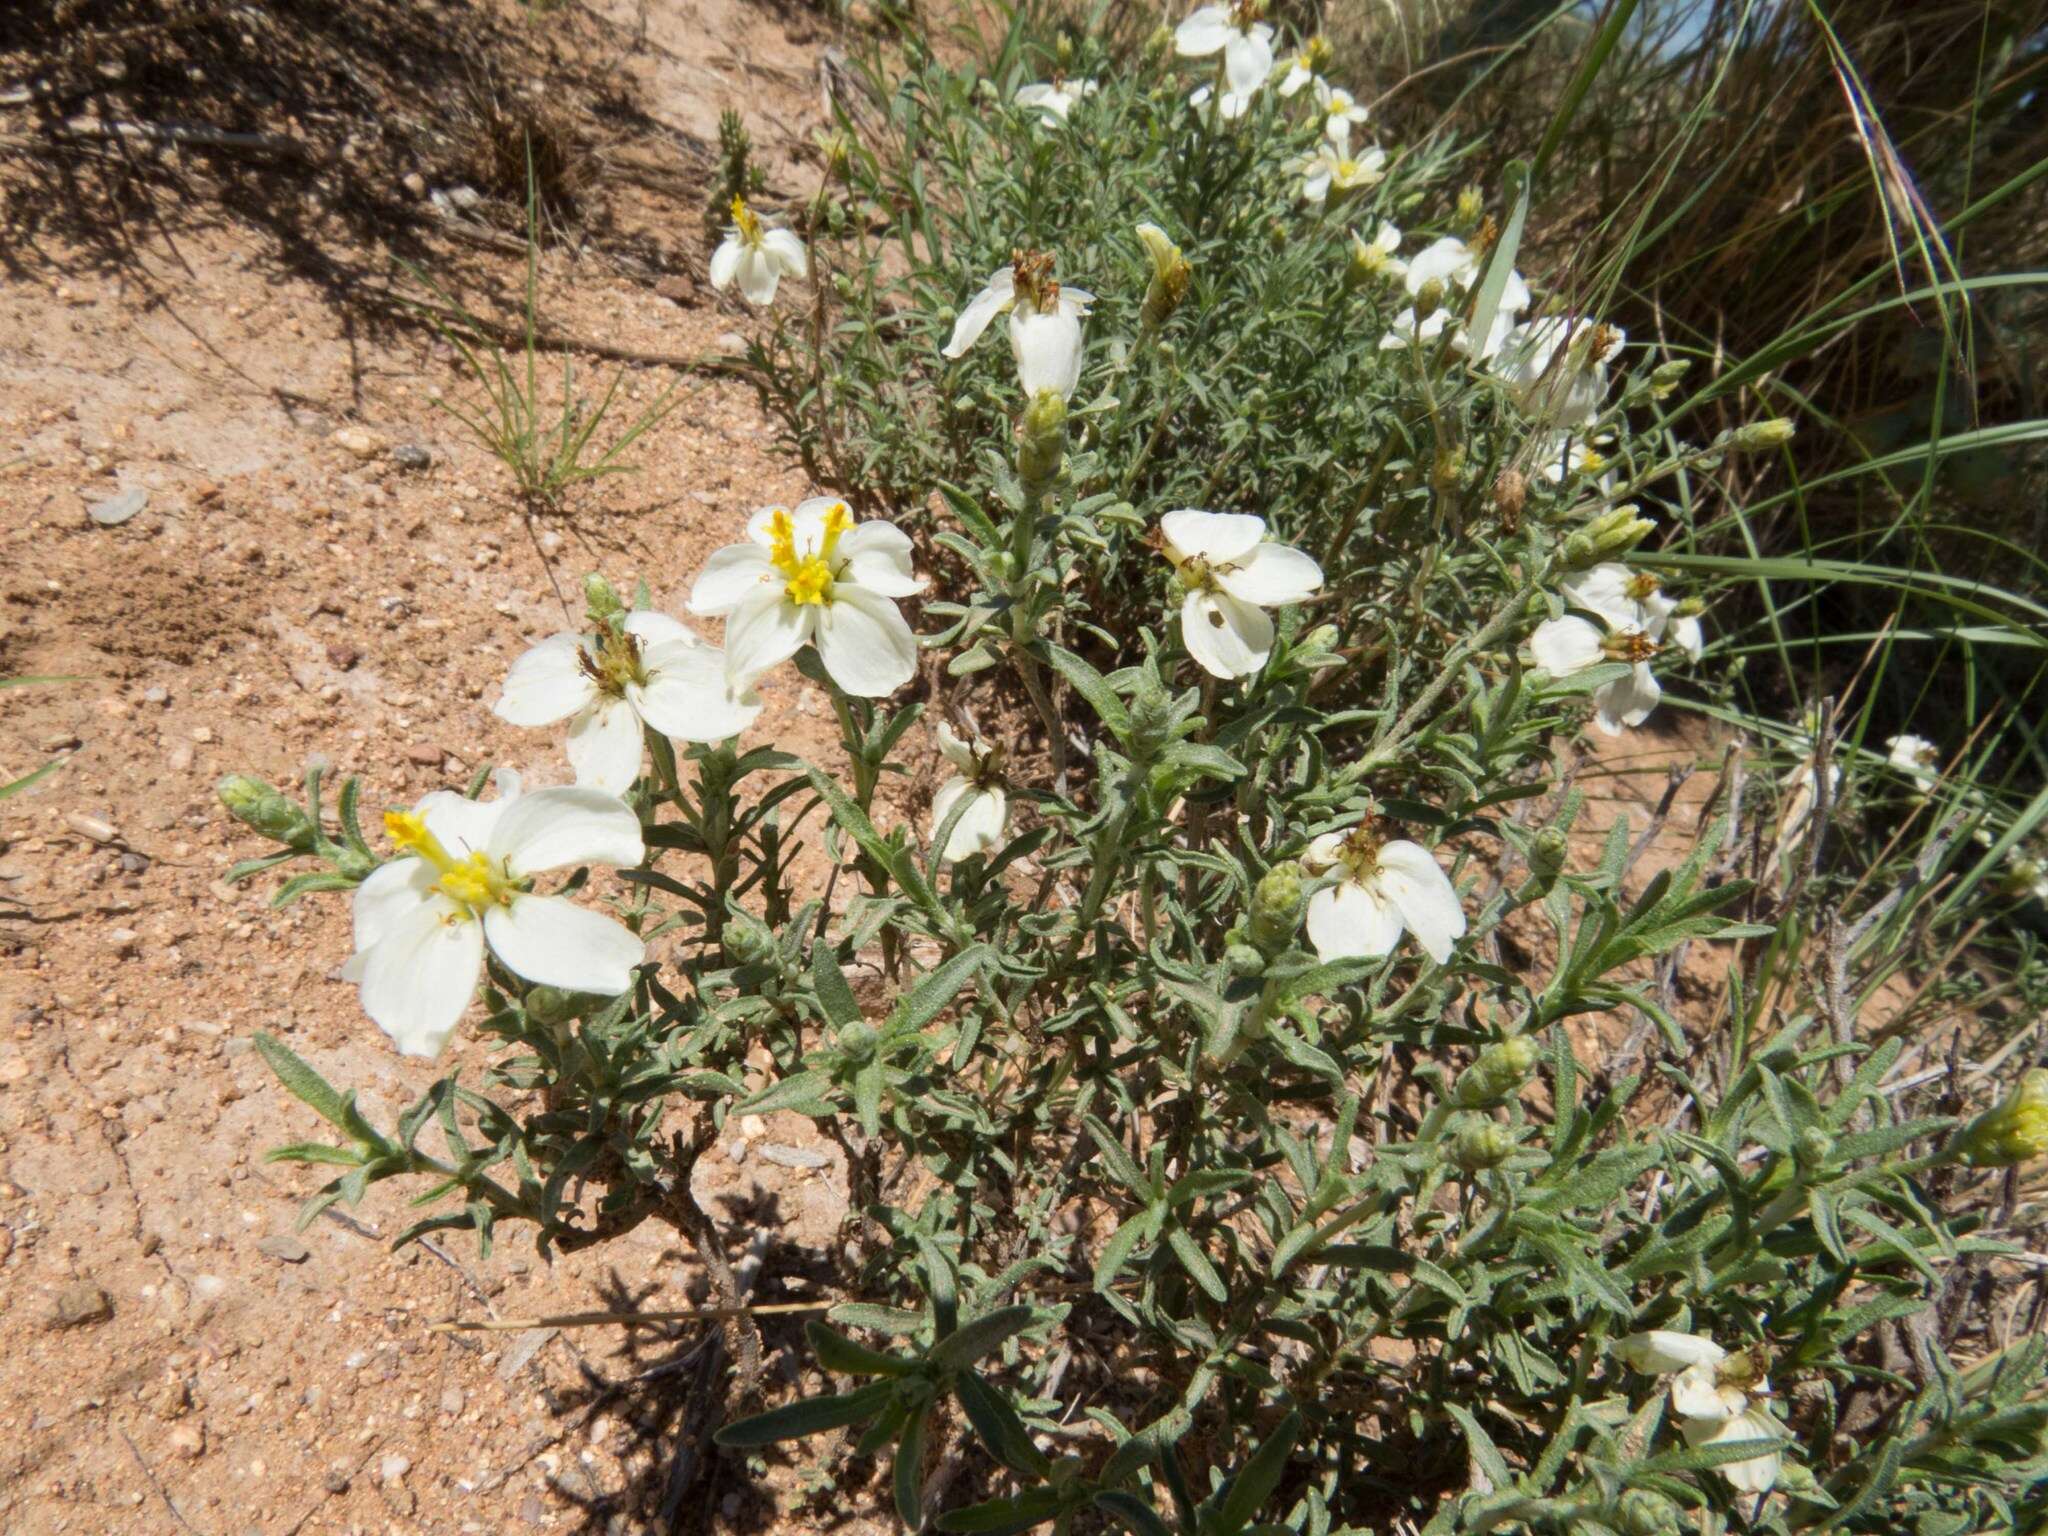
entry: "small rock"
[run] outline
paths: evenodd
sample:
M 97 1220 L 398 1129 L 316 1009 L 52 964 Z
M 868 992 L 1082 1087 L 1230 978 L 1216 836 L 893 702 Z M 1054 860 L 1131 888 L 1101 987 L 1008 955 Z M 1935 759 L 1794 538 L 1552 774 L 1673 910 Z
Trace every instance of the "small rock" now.
M 333 431 L 329 440 L 358 459 L 365 460 L 376 458 L 385 451 L 385 442 L 378 434 L 358 426 L 346 426 Z
M 148 856 L 132 850 L 121 853 L 119 864 L 124 873 L 139 874 L 146 872 L 151 865 Z
M 286 412 L 293 426 L 308 435 L 323 438 L 329 437 L 335 429 L 331 419 L 323 413 L 302 407 L 287 405 Z
M 716 346 L 719 351 L 728 355 L 736 355 L 743 354 L 747 348 L 745 338 L 735 331 L 722 332 L 717 339 Z
M 46 752 L 63 752 L 77 749 L 81 744 L 81 739 L 74 733 L 64 732 L 45 737 L 41 749 Z
M 64 818 L 64 824 L 70 831 L 90 841 L 103 844 L 110 844 L 119 840 L 119 833 L 113 824 L 101 818 L 80 813 L 67 813 Z
M 417 472 L 431 468 L 434 461 L 432 451 L 418 443 L 405 443 L 390 449 L 390 458 L 395 465 L 402 470 Z
M 203 1456 L 206 1448 L 206 1438 L 203 1420 L 192 1420 L 175 1426 L 167 1435 L 167 1444 L 174 1454 L 189 1460 L 196 1460 Z
M 445 195 L 448 202 L 459 211 L 469 211 L 479 206 L 483 200 L 482 195 L 474 188 L 466 184 L 458 184 L 447 189 Z
M 402 189 L 415 200 L 426 197 L 428 189 L 425 179 L 419 172 L 415 171 L 406 174 L 401 180 Z
M 190 770 L 194 763 L 196 754 L 192 746 L 186 743 L 181 743 L 169 752 L 166 765 L 174 772 L 182 773 Z
M 159 686 L 153 686 L 143 691 L 142 702 L 160 707 L 168 705 L 170 699 L 170 693 L 166 688 Z
M 14 1056 L 0 1063 L 0 1084 L 14 1084 L 27 1079 L 31 1069 L 29 1063 L 23 1056 Z
M 50 1322 L 52 1329 L 65 1329 L 101 1323 L 111 1318 L 113 1314 L 111 1299 L 101 1287 L 91 1281 L 80 1281 L 67 1286 L 57 1293 Z
M 518 1508 L 518 1517 L 523 1524 L 534 1527 L 545 1525 L 547 1517 L 545 1507 L 537 1493 L 530 1491 L 525 1494 Z
M 410 763 L 425 767 L 440 767 L 446 754 L 439 748 L 429 744 L 416 744 L 407 748 L 406 757 Z
M 732 1142 L 727 1150 L 728 1159 L 734 1164 L 738 1165 L 743 1163 L 749 1151 L 749 1142 L 744 1138 L 739 1138 Z
M 345 1466 L 337 1465 L 330 1468 L 323 1476 L 322 1483 L 325 1490 L 330 1494 L 339 1495 L 347 1492 L 351 1482 L 349 1473 Z
M 146 507 L 149 498 L 146 489 L 136 487 L 122 492 L 113 497 L 90 504 L 87 514 L 92 522 L 103 527 L 115 527 L 127 523 Z
M 747 1114 L 742 1117 L 740 1123 L 741 1134 L 750 1139 L 758 1139 L 765 1135 L 766 1125 L 764 1118 L 756 1114 Z
M 125 956 L 135 954 L 139 948 L 140 935 L 136 930 L 124 927 L 118 927 L 108 931 L 104 936 L 107 943 L 116 955 Z
M 194 1300 L 204 1303 L 215 1301 L 225 1294 L 227 1283 L 222 1277 L 210 1274 L 196 1274 L 188 1281 Z
M 459 1387 L 451 1386 L 444 1389 L 440 1397 L 439 1404 L 441 1411 L 452 1416 L 461 1413 L 464 1403 L 463 1394 Z
M 822 1152 L 779 1144 L 767 1143 L 760 1146 L 760 1155 L 764 1160 L 786 1167 L 806 1169 L 816 1169 L 830 1166 L 831 1158 Z
M 273 1234 L 260 1239 L 256 1245 L 259 1252 L 287 1264 L 298 1264 L 306 1262 L 310 1256 L 310 1249 L 300 1239 L 288 1234 Z
M 360 660 L 360 651 L 355 647 L 346 643 L 336 642 L 327 645 L 325 649 L 328 660 L 337 669 L 345 672 L 354 668 Z
M 695 303 L 697 295 L 696 282 L 687 274 L 677 273 L 662 277 L 655 283 L 655 292 L 660 296 L 682 306 L 689 306 Z
M 379 1465 L 380 1478 L 386 1485 L 394 1484 L 402 1480 L 410 1468 L 411 1462 L 407 1457 L 393 1453 L 383 1457 Z

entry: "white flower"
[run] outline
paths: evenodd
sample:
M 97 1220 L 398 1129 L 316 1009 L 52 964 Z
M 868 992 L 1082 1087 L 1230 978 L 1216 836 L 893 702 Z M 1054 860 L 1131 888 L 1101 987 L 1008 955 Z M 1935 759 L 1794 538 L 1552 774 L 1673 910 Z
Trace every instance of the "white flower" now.
M 1052 257 L 1041 252 L 1019 252 L 1011 264 L 993 272 L 983 290 L 961 311 L 942 354 L 949 359 L 960 359 L 998 315 L 1008 312 L 1010 336 L 1021 387 L 1028 397 L 1047 387 L 1070 399 L 1079 381 L 1083 347 L 1081 319 L 1087 315 L 1094 296 L 1085 290 L 1062 285 L 1052 279 Z
M 1480 269 L 1477 256 L 1458 238 L 1447 236 L 1433 242 L 1409 261 L 1405 284 L 1411 297 L 1419 295 L 1424 286 L 1433 281 L 1446 287 L 1469 288 L 1478 278 Z
M 1386 153 L 1377 147 L 1369 147 L 1354 159 L 1346 147 L 1326 143 L 1314 153 L 1301 156 L 1290 162 L 1289 169 L 1303 177 L 1302 195 L 1305 200 L 1318 206 L 1323 205 L 1333 189 L 1342 193 L 1372 186 L 1383 178 Z
M 710 262 L 709 275 L 714 289 L 723 290 L 737 281 L 740 291 L 750 303 L 763 307 L 773 301 L 782 275 L 804 278 L 809 270 L 804 243 L 790 230 L 766 227 L 739 195 L 730 203 L 733 222 Z
M 1527 646 L 1536 665 L 1554 677 L 1568 676 L 1609 659 L 1633 662 L 1630 673 L 1595 690 L 1596 725 L 1609 736 L 1644 722 L 1661 698 L 1661 689 L 1648 661 L 1668 643 L 1696 660 L 1703 644 L 1698 617 L 1678 612 L 1679 605 L 1663 593 L 1655 577 L 1609 561 L 1560 583 L 1568 602 L 1599 617 L 1606 630 L 1575 614 L 1544 622 L 1532 633 Z
M 1925 738 L 1909 733 L 1895 736 L 1887 741 L 1889 763 L 1917 780 L 1923 780 L 1938 776 L 1940 751 L 1936 744 Z
M 1404 349 L 1419 342 L 1434 341 L 1452 321 L 1449 311 L 1439 308 L 1418 324 L 1415 309 L 1407 308 L 1398 313 L 1390 323 L 1390 327 L 1379 342 L 1379 350 L 1395 350 Z
M 1326 833 L 1312 841 L 1302 860 L 1310 873 L 1340 872 L 1338 883 L 1316 892 L 1309 900 L 1306 921 L 1308 936 L 1319 958 L 1326 962 L 1342 958 L 1383 956 L 1391 952 L 1404 931 L 1412 932 L 1425 952 L 1440 965 L 1448 961 L 1456 940 L 1466 932 L 1467 923 L 1454 887 L 1429 851 L 1409 840 L 1381 841 L 1369 817 L 1348 832 Z
M 1324 116 L 1324 134 L 1341 152 L 1348 152 L 1353 126 L 1366 122 L 1370 114 L 1348 91 L 1318 79 L 1314 83 L 1316 101 Z
M 1262 668 L 1272 651 L 1276 629 L 1264 609 L 1301 601 L 1318 590 L 1324 577 L 1315 560 L 1296 548 L 1265 540 L 1266 525 L 1260 516 L 1183 509 L 1165 513 L 1159 524 L 1163 554 L 1175 568 L 1185 592 L 1181 615 L 1183 641 L 1191 657 L 1209 674 L 1225 680 L 1252 675 Z
M 1590 441 L 1574 434 L 1560 432 L 1546 438 L 1537 455 L 1537 473 L 1552 485 L 1561 485 L 1567 476 L 1595 476 L 1598 487 L 1604 492 L 1611 491 L 1614 479 L 1610 458 L 1601 450 L 1614 442 L 1611 434 L 1604 434 Z
M 531 982 L 578 992 L 617 994 L 628 989 L 645 952 L 642 940 L 615 920 L 559 897 L 531 891 L 532 877 L 549 869 L 585 865 L 635 865 L 645 856 L 639 820 L 619 798 L 588 788 L 552 788 L 521 795 L 514 775 L 499 775 L 500 798 L 482 803 L 445 790 L 428 795 L 410 812 L 387 812 L 384 827 L 401 854 L 377 868 L 358 888 L 354 900 L 355 953 L 340 974 L 359 984 L 364 1011 L 408 1055 L 434 1056 L 443 1049 L 475 991 L 487 946 L 507 968 Z
M 917 642 L 894 601 L 920 592 L 926 583 L 912 571 L 910 539 L 891 524 L 874 521 L 856 523 L 844 501 L 814 496 L 793 511 L 778 506 L 759 509 L 747 523 L 747 541 L 714 551 L 693 586 L 689 606 L 694 614 L 726 617 L 725 645 L 727 676 L 738 689 L 814 642 L 829 677 L 850 696 L 883 697 L 909 681 L 917 668 Z
M 968 801 L 940 856 L 943 862 L 954 862 L 976 854 L 988 854 L 1002 845 L 1006 828 L 1007 800 L 1001 776 L 1001 753 L 976 736 L 969 742 L 942 721 L 936 731 L 939 750 L 946 761 L 958 771 L 935 792 L 932 809 L 932 834 L 935 838 L 958 803 Z
M 1359 277 L 1385 277 L 1404 281 L 1408 264 L 1396 255 L 1402 240 L 1401 231 L 1389 222 L 1382 219 L 1372 241 L 1368 242 L 1356 231 L 1352 232 L 1352 268 Z
M 1037 109 L 1046 126 L 1057 126 L 1065 122 L 1072 107 L 1099 89 L 1099 82 L 1092 80 L 1070 81 L 1056 75 L 1052 82 L 1035 82 L 1019 87 L 1013 99 L 1018 106 Z
M 1494 373 L 1508 384 L 1521 408 L 1539 420 L 1566 427 L 1580 427 L 1598 416 L 1605 402 L 1608 385 L 1607 364 L 1618 356 L 1627 336 L 1618 328 L 1575 317 L 1550 317 L 1515 326 L 1488 355 Z
M 1769 1384 L 1749 1351 L 1732 1355 L 1708 1338 L 1669 1330 L 1653 1330 L 1624 1337 L 1613 1344 L 1613 1352 L 1632 1368 L 1646 1374 L 1672 1376 L 1668 1395 L 1689 1446 L 1784 1438 L 1784 1428 L 1762 1408 L 1751 1406 L 1750 1397 L 1769 1395 Z M 1717 1468 L 1733 1487 L 1744 1492 L 1765 1492 L 1774 1484 L 1783 1461 L 1777 1451 Z
M 716 742 L 738 735 L 755 721 L 763 705 L 751 691 L 735 690 L 727 678 L 725 654 L 673 618 L 646 609 L 627 613 L 618 632 L 599 635 L 557 634 L 532 647 L 516 661 L 493 708 L 497 716 L 517 726 L 535 727 L 570 718 L 567 749 L 579 785 L 621 796 L 635 783 L 642 762 L 643 725 L 679 742 Z
M 1175 49 L 1183 57 L 1204 57 L 1223 52 L 1225 90 L 1218 107 L 1221 121 L 1233 121 L 1241 117 L 1274 70 L 1273 27 L 1254 18 L 1248 5 L 1207 4 L 1194 11 L 1175 29 Z M 1213 94 L 1211 86 L 1203 86 L 1190 97 L 1191 105 L 1200 108 L 1208 104 Z

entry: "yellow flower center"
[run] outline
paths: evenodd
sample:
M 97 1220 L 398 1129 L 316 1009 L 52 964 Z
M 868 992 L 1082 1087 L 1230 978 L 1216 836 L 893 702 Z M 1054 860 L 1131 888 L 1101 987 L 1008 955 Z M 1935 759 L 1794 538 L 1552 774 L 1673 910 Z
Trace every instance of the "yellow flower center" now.
M 835 577 L 834 565 L 839 537 L 854 525 L 846 505 L 840 501 L 827 510 L 820 546 L 807 554 L 798 552 L 793 519 L 785 509 L 776 508 L 769 523 L 771 562 L 785 578 L 785 593 L 796 605 L 824 605 L 830 602 Z
M 434 887 L 473 915 L 490 905 L 509 904 L 522 888 L 485 854 L 477 852 L 457 861 L 429 830 L 423 817 L 414 812 L 388 811 L 384 817 L 385 831 L 400 852 L 422 858 L 440 873 Z
M 759 219 L 745 202 L 744 197 L 736 194 L 731 201 L 730 210 L 735 225 L 741 237 L 747 244 L 757 247 L 763 243 L 763 228 Z
M 1380 850 L 1384 841 L 1373 818 L 1367 817 L 1347 836 L 1337 853 L 1338 860 L 1346 869 L 1353 880 L 1362 881 L 1369 877 L 1377 870 Z
M 629 684 L 646 684 L 647 678 L 637 639 L 629 633 L 605 630 L 598 636 L 598 648 L 595 656 L 586 651 L 578 651 L 578 665 L 603 693 L 615 697 L 623 696 Z
M 1644 602 L 1658 593 L 1662 589 L 1659 580 L 1653 573 L 1641 572 L 1632 577 L 1625 588 L 1626 594 L 1636 602 Z

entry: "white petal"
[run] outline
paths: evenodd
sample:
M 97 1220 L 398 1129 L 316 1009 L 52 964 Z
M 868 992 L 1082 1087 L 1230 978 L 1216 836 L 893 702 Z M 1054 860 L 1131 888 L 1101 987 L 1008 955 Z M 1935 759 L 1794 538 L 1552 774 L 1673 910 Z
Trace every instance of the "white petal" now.
M 1345 880 L 1310 897 L 1306 921 L 1307 934 L 1320 960 L 1325 962 L 1352 957 L 1379 957 L 1391 953 L 1402 932 L 1401 919 L 1391 906 L 1353 881 Z
M 1554 677 L 1566 677 L 1594 665 L 1603 659 L 1603 638 L 1599 630 L 1587 620 L 1572 615 L 1562 618 L 1545 621 L 1531 635 L 1528 643 L 1530 652 L 1537 666 Z
M 961 357 L 994 319 L 1014 302 L 1014 270 L 1006 266 L 992 274 L 987 284 L 960 313 L 949 341 L 942 350 L 942 355 L 952 359 Z
M 1661 698 L 1661 688 L 1647 663 L 1637 663 L 1628 676 L 1595 690 L 1596 723 L 1604 733 L 1616 736 L 1624 726 L 1637 726 L 1645 721 Z
M 1395 840 L 1385 843 L 1379 851 L 1376 884 L 1431 959 L 1442 965 L 1448 961 L 1456 940 L 1466 932 L 1467 922 L 1453 885 L 1430 852 L 1412 841 Z
M 1303 199 L 1318 205 L 1326 202 L 1333 172 L 1327 162 L 1317 161 L 1305 174 L 1302 190 Z
M 1247 99 L 1265 83 L 1272 73 L 1275 61 L 1269 38 L 1260 36 L 1257 28 L 1250 32 L 1235 32 L 1224 45 L 1225 75 L 1230 95 L 1241 96 Z
M 736 270 L 736 280 L 743 295 L 756 306 L 765 306 L 773 302 L 780 280 L 781 270 L 778 262 L 763 249 L 750 247 L 742 252 Z
M 1636 575 L 1627 566 L 1614 562 L 1605 562 L 1583 573 L 1567 577 L 1560 582 L 1560 589 L 1572 605 L 1598 615 L 1613 629 L 1640 630 L 1653 634 L 1649 615 L 1643 604 L 1628 593 Z
M 1303 551 L 1283 544 L 1266 542 L 1257 545 L 1250 553 L 1216 572 L 1218 582 L 1228 594 L 1242 601 L 1268 607 L 1302 601 L 1321 587 L 1324 575 L 1316 562 Z
M 435 901 L 432 888 L 439 874 L 431 864 L 417 857 L 403 857 L 381 864 L 355 890 L 352 905 L 354 944 L 359 953 L 371 948 L 423 903 Z
M 1176 52 L 1183 57 L 1200 57 L 1212 54 L 1225 47 L 1232 37 L 1240 35 L 1230 23 L 1228 7 L 1213 4 L 1199 7 L 1177 26 L 1174 36 Z
M 1510 315 L 1518 315 L 1526 310 L 1532 302 L 1532 296 L 1528 284 L 1518 270 L 1511 269 L 1499 301 L 1499 312 Z
M 1610 1348 L 1614 1354 L 1636 1371 L 1663 1376 L 1697 1365 L 1717 1366 L 1726 1359 L 1726 1350 L 1708 1338 L 1678 1331 L 1657 1329 L 1635 1333 L 1614 1341 Z
M 587 865 L 631 866 L 645 857 L 639 819 L 618 796 L 583 787 L 554 787 L 523 795 L 498 823 L 489 851 L 517 879 L 560 867 Z
M 942 720 L 938 724 L 935 731 L 936 744 L 941 755 L 948 763 L 962 773 L 972 772 L 975 766 L 974 748 L 948 723 Z
M 1273 621 L 1259 608 L 1239 601 L 1225 592 L 1199 589 L 1189 591 L 1182 606 L 1182 638 L 1191 657 L 1209 674 L 1227 680 L 1256 674 L 1270 656 L 1274 638 Z
M 1477 275 L 1477 262 L 1472 252 L 1461 240 L 1447 236 L 1439 239 L 1410 259 L 1406 282 L 1407 292 L 1417 296 L 1429 281 L 1468 287 Z
M 1673 1376 L 1670 1388 L 1671 1407 L 1682 1417 L 1694 1419 L 1725 1420 L 1743 1412 L 1748 1404 L 1747 1394 L 1739 1387 L 1721 1385 L 1717 1365 L 1702 1363 L 1687 1367 Z
M 801 279 L 808 275 L 808 254 L 802 241 L 794 232 L 786 229 L 772 229 L 765 232 L 763 239 L 763 248 L 780 266 L 785 274 Z
M 617 796 L 625 793 L 639 776 L 644 740 L 640 718 L 628 700 L 615 696 L 604 696 L 574 719 L 565 745 L 578 785 Z
M 1703 648 L 1703 633 L 1698 617 L 1691 615 L 1682 615 L 1671 621 L 1670 640 L 1682 653 L 1695 662 L 1700 659 Z
M 977 789 L 964 779 L 955 777 L 946 781 L 934 795 L 932 835 L 936 835 L 963 797 L 968 801 L 940 857 L 943 862 L 955 862 L 973 855 L 990 853 L 1002 845 L 1007 811 L 1006 796 L 1000 788 Z
M 655 610 L 638 609 L 628 612 L 623 621 L 624 630 L 640 643 L 643 651 L 655 646 L 676 643 L 701 646 L 706 643 L 696 632 L 675 618 Z
M 859 523 L 842 537 L 836 549 L 841 562 L 838 574 L 884 597 L 899 598 L 915 595 L 926 587 L 926 581 L 915 574 L 912 563 L 913 545 L 908 536 L 892 524 L 874 520 Z
M 1302 857 L 1303 864 L 1313 873 L 1320 873 L 1334 866 L 1349 835 L 1348 831 L 1336 831 L 1319 835 L 1310 842 Z
M 423 798 L 414 809 L 424 820 L 428 830 L 453 857 L 461 859 L 487 848 L 499 820 L 516 800 L 502 794 L 494 801 L 476 801 L 456 791 L 434 791 Z
M 500 697 L 493 706 L 493 712 L 513 725 L 532 727 L 553 723 L 588 706 L 596 694 L 595 684 L 581 665 L 586 643 L 580 635 L 561 633 L 540 642 L 518 657 L 507 677 Z
M 1170 548 L 1183 558 L 1199 558 L 1213 565 L 1235 562 L 1249 555 L 1264 538 L 1266 526 L 1262 518 L 1249 514 L 1214 513 L 1195 509 L 1181 509 L 1165 513 L 1160 520 L 1160 528 Z
M 716 250 L 709 266 L 709 277 L 714 289 L 722 290 L 730 286 L 736 274 L 742 252 L 745 248 L 740 238 L 735 234 L 729 234 Z
M 1725 1420 L 1681 1419 L 1680 1428 L 1689 1446 L 1694 1447 L 1758 1440 L 1783 1441 L 1786 1430 L 1764 1410 L 1754 1409 Z M 1762 1455 L 1714 1468 L 1735 1490 L 1746 1493 L 1765 1493 L 1774 1485 L 1782 1468 L 1782 1453 L 1774 1449 Z
M 565 898 L 527 893 L 487 910 L 483 926 L 493 952 L 509 968 L 529 981 L 573 991 L 615 995 L 630 989 L 633 969 L 645 959 L 644 942 L 614 919 L 582 907 Z
M 707 617 L 729 614 L 763 587 L 777 582 L 778 574 L 766 551 L 756 543 L 724 546 L 711 555 L 693 585 L 688 604 L 691 613 Z
M 1041 105 L 1056 93 L 1054 86 L 1046 82 L 1032 82 L 1019 87 L 1012 98 L 1015 103 L 1027 107 Z
M 700 642 L 687 645 L 669 644 L 651 647 L 644 659 L 648 682 L 628 685 L 627 696 L 643 721 L 674 741 L 711 743 L 728 740 L 749 728 L 760 714 L 764 704 L 751 689 L 734 690 L 728 676 L 724 651 Z
M 1083 350 L 1081 322 L 1063 310 L 1046 315 L 1020 305 L 1010 314 L 1009 329 L 1020 385 L 1026 396 L 1035 396 L 1041 389 L 1051 389 L 1069 399 L 1079 384 Z
M 795 654 L 813 636 L 817 623 L 818 605 L 799 605 L 790 601 L 779 587 L 762 587 L 744 601 L 726 618 L 725 646 L 728 677 L 736 688 L 749 687 L 757 678 Z
M 817 623 L 817 650 L 828 674 L 849 695 L 874 698 L 886 696 L 911 680 L 917 668 L 917 643 L 914 635 L 893 602 L 854 583 L 842 581 L 835 585 L 830 603 L 824 605 Z
M 360 995 L 365 1012 L 406 1055 L 435 1056 L 444 1048 L 473 996 L 482 966 L 483 936 L 478 925 L 443 898 L 418 906 L 362 957 Z

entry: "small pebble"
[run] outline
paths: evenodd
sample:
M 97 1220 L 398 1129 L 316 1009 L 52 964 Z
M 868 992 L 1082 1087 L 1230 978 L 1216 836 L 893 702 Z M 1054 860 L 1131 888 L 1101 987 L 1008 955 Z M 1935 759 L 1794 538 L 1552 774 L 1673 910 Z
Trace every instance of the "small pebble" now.
M 418 472 L 430 469 L 434 461 L 432 451 L 423 445 L 415 443 L 404 443 L 391 449 L 390 458 L 395 465 L 402 470 Z
M 138 487 L 122 492 L 113 497 L 89 504 L 88 515 L 92 522 L 103 527 L 115 527 L 127 523 L 145 508 L 148 502 L 148 491 Z
M 296 1264 L 305 1262 L 310 1256 L 310 1248 L 296 1237 L 288 1234 L 272 1234 L 260 1239 L 257 1244 L 258 1251 L 283 1263 Z
M 54 1329 L 66 1329 L 101 1323 L 111 1318 L 113 1314 L 111 1299 L 99 1285 L 90 1281 L 79 1281 L 65 1287 L 55 1297 L 49 1326 Z

